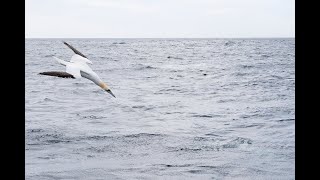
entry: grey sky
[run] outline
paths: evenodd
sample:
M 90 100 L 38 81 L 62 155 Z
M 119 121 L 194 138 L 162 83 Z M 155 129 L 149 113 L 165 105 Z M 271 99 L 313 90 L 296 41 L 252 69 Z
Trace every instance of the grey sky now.
M 295 4 L 294 0 L 26 0 L 26 25 L 25 32 L 26 38 L 33 38 L 37 37 L 50 38 L 112 38 L 189 38 L 254 37 L 295 37 Z

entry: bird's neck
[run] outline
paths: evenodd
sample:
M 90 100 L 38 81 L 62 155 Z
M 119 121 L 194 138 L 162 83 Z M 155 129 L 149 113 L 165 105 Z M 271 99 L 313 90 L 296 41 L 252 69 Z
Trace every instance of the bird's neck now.
M 101 88 L 106 90 L 107 88 L 108 90 L 108 86 L 103 82 L 102 82 L 100 83 L 99 84 L 99 85 Z

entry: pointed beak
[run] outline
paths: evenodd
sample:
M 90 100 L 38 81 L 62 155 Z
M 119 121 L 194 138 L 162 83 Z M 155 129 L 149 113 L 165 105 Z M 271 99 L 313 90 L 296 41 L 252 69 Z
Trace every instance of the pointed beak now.
M 112 96 L 116 98 L 115 96 L 110 89 L 106 90 L 106 91 L 112 95 Z

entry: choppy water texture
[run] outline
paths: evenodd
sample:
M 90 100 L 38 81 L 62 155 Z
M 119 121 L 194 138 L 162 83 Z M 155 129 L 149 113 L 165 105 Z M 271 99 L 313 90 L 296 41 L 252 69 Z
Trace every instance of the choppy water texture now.
M 26 39 L 25 62 L 26 72 L 25 76 L 26 110 L 26 179 L 219 179 L 294 179 L 295 163 L 295 96 L 295 39 L 68 39 L 64 39 L 93 61 L 92 68 L 110 87 L 117 98 L 114 98 L 87 79 L 66 79 L 37 75 L 43 71 L 65 71 L 64 67 L 52 59 L 52 55 L 68 61 L 74 53 L 63 44 L 61 39 Z

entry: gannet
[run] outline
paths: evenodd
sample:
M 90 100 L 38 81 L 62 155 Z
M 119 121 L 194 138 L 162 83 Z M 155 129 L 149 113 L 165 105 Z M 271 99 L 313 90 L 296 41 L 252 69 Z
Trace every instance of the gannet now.
M 67 46 L 75 53 L 71 58 L 70 62 L 67 62 L 58 58 L 54 56 L 53 57 L 56 61 L 62 65 L 66 66 L 66 72 L 55 71 L 43 72 L 42 72 L 38 74 L 43 75 L 54 76 L 64 78 L 79 78 L 83 77 L 92 81 L 97 85 L 101 87 L 104 90 L 109 93 L 114 97 L 116 97 L 115 96 L 107 85 L 107 84 L 103 82 L 97 74 L 89 67 L 87 63 L 92 64 L 92 61 L 91 61 L 84 55 L 66 42 L 62 42 Z

